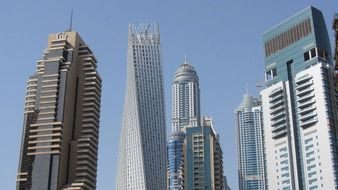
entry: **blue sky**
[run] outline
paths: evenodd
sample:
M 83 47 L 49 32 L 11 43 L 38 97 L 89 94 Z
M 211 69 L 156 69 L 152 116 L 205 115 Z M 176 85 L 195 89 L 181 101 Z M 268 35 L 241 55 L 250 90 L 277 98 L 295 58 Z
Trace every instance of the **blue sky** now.
M 134 1 L 128 0 L 102 0 L 98 1 L 80 0 L 67 0 L 51 1 L 41 0 L 21 1 L 15 0 L 7 1 L 3 0 L 0 7 L 1 65 L 2 72 L 0 78 L 2 84 L 0 96 L 1 133 L 0 144 L 1 157 L 0 164 L 0 188 L 6 190 L 15 189 L 15 180 L 17 171 L 21 136 L 23 121 L 23 111 L 26 82 L 29 76 L 35 72 L 36 62 L 43 55 L 43 51 L 47 44 L 48 33 L 62 32 L 68 28 L 71 7 L 74 9 L 73 29 L 78 31 L 96 55 L 99 61 L 98 65 L 103 81 L 98 171 L 98 190 L 110 190 L 115 189 L 115 179 L 119 138 L 122 116 L 126 75 L 127 33 L 128 23 L 147 22 L 156 22 L 160 23 L 165 83 L 165 92 L 167 116 L 167 129 L 170 130 L 171 104 L 171 83 L 175 70 L 184 60 L 185 53 L 188 60 L 197 70 L 200 80 L 202 114 L 213 117 L 216 130 L 220 133 L 222 147 L 224 154 L 224 170 L 232 189 L 237 190 L 236 147 L 234 116 L 234 109 L 241 101 L 247 82 L 250 94 L 257 95 L 256 84 L 264 82 L 262 33 L 271 27 L 277 24 L 306 7 L 312 5 L 322 10 L 326 20 L 330 37 L 333 43 L 333 32 L 331 28 L 333 14 L 338 11 L 337 1 L 331 0 L 286 0 L 282 1 L 264 0 L 216 0 L 212 1 L 194 0 L 171 0 L 167 1 L 153 0 Z

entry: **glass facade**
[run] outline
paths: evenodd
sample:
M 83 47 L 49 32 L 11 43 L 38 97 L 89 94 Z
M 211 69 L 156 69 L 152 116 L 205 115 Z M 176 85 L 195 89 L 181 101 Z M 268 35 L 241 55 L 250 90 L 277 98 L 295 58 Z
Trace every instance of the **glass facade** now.
M 169 189 L 172 190 L 184 190 L 184 147 L 185 133 L 183 132 L 173 132 L 169 138 L 168 143 L 168 173 Z
M 265 178 L 263 144 L 263 137 L 262 112 L 259 99 L 256 99 L 246 94 L 245 94 L 242 102 L 239 106 L 235 111 L 236 123 L 237 145 L 238 168 L 239 182 L 239 190 L 254 190 L 258 189 L 263 190 L 265 189 Z

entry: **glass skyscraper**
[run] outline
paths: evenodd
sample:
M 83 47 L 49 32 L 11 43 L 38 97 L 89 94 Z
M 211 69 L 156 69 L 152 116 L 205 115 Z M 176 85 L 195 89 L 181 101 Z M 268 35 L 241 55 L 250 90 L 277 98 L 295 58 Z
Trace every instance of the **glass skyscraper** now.
M 249 95 L 245 94 L 241 103 L 235 111 L 236 123 L 237 149 L 238 164 L 238 168 L 239 190 L 265 190 L 265 181 L 264 158 L 263 135 L 262 115 L 262 111 L 261 104 L 260 100 Z
M 268 189 L 324 189 L 337 189 L 338 160 L 337 149 L 337 115 L 334 66 L 332 60 L 330 44 L 324 19 L 322 13 L 314 7 L 309 7 L 268 30 L 263 35 L 265 54 L 266 89 L 261 91 L 263 111 L 264 139 L 265 146 Z
M 120 139 L 116 189 L 121 190 L 153 190 L 166 189 L 166 137 L 165 118 L 164 95 L 160 39 L 159 26 L 156 24 L 141 24 L 137 26 L 129 24 L 128 47 L 127 79 L 123 117 Z
M 81 38 L 77 32 L 70 31 L 49 35 L 48 42 L 48 46 L 42 58 L 38 60 L 36 73 L 28 79 L 24 113 L 24 122 L 19 167 L 19 171 L 17 177 L 17 190 L 24 190 L 28 189 L 35 190 L 75 190 L 79 189 L 88 190 L 96 189 L 96 181 L 99 131 L 100 104 L 101 92 L 101 79 L 97 71 L 97 62 L 94 55 L 88 46 Z

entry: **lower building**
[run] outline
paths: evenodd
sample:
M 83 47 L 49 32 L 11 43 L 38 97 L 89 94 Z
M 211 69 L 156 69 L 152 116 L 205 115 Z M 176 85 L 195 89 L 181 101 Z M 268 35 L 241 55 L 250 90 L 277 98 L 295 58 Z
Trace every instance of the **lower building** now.
M 185 138 L 185 134 L 184 132 L 176 131 L 177 132 L 173 132 L 169 138 L 167 146 L 168 146 L 168 189 L 173 190 L 184 190 L 184 155 L 185 147 L 184 142 Z
M 224 189 L 223 166 L 222 156 L 222 152 L 220 147 L 219 138 L 213 127 L 212 120 L 211 118 L 203 118 L 202 122 L 202 126 L 190 127 L 186 128 L 186 138 L 185 142 L 186 146 L 185 165 L 185 186 L 187 190 L 220 190 Z

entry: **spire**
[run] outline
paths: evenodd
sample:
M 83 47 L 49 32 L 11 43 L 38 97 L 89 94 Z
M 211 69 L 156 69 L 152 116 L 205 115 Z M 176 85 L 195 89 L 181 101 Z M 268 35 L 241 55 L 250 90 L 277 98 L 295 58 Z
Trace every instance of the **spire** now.
M 72 27 L 73 17 L 73 9 L 71 9 L 70 22 L 69 29 L 66 31 L 72 31 Z
M 187 55 L 185 53 L 184 58 L 184 64 L 188 64 L 187 61 Z
M 249 95 L 248 84 L 246 81 L 246 94 Z

